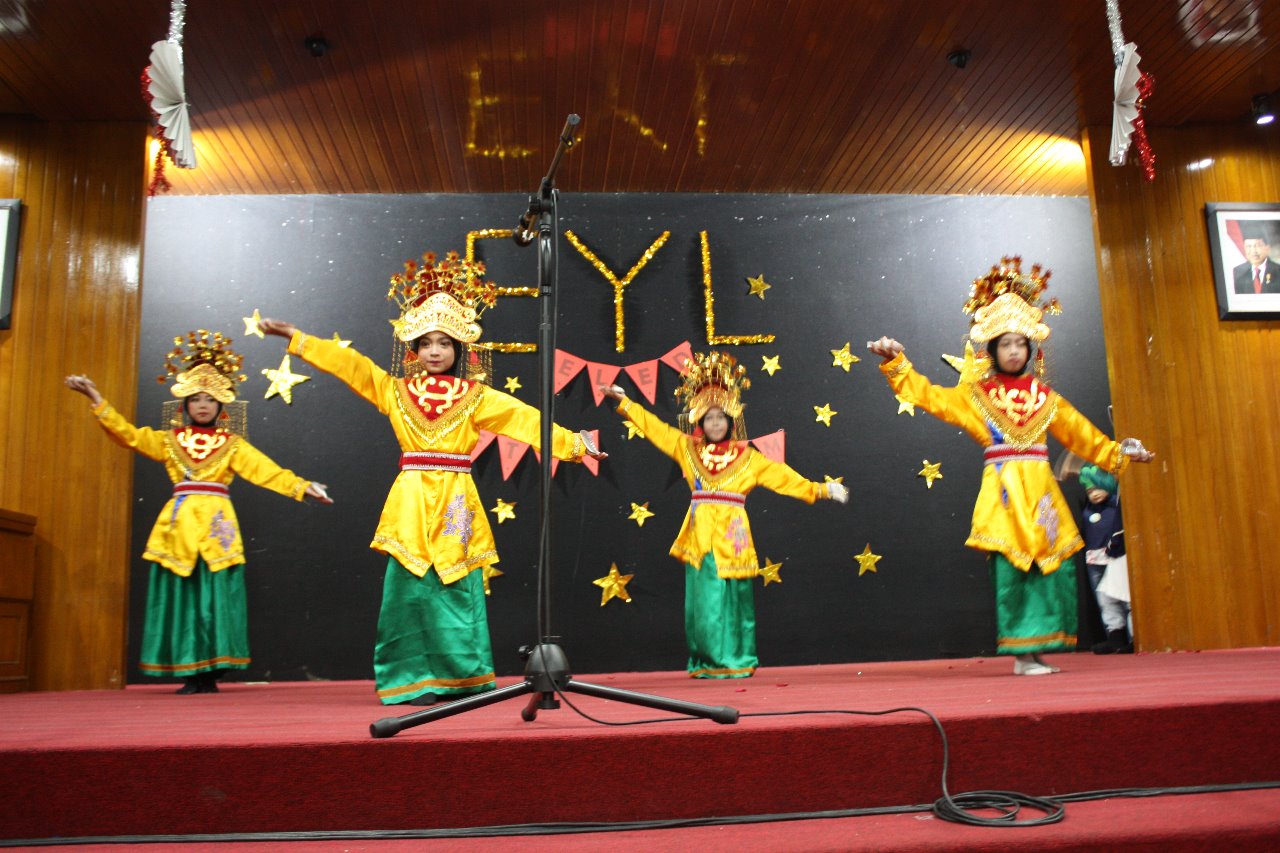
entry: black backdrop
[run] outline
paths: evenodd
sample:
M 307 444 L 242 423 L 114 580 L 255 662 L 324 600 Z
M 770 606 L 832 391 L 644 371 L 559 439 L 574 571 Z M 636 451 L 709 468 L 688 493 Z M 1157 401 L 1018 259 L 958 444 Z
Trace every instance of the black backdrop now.
M 807 505 L 759 489 L 747 503 L 758 552 L 783 564 L 782 583 L 757 588 L 758 634 L 762 666 L 990 654 L 994 646 L 993 604 L 984 557 L 963 547 L 981 472 L 978 448 L 959 431 L 925 415 L 901 414 L 864 342 L 886 333 L 901 339 L 916 365 L 937 382 L 955 382 L 940 353 L 960 354 L 968 319 L 959 311 L 971 280 L 1006 252 L 1052 267 L 1051 289 L 1065 304 L 1050 341 L 1051 382 L 1108 432 L 1107 385 L 1089 207 L 1084 198 L 729 195 L 567 195 L 561 200 L 561 218 L 620 278 L 664 229 L 672 235 L 626 290 L 626 351 L 614 352 L 613 288 L 571 245 L 561 239 L 559 347 L 589 360 L 626 365 L 659 357 L 684 340 L 706 350 L 699 231 L 709 232 L 718 334 L 777 334 L 774 344 L 729 347 L 751 371 L 747 424 L 752 436 L 786 429 L 786 461 L 809 479 L 844 475 L 852 502 Z M 326 338 L 336 332 L 385 366 L 391 350 L 387 277 L 425 250 L 463 249 L 468 231 L 512 226 L 526 204 L 522 196 L 276 196 L 156 198 L 149 203 L 145 244 L 139 422 L 155 424 L 168 389 L 154 382 L 173 335 L 199 326 L 229 333 L 246 359 L 251 441 L 282 465 L 329 485 L 335 506 L 299 505 L 241 481 L 232 488 L 247 547 L 253 679 L 369 678 L 385 557 L 366 548 L 396 467 L 397 447 L 386 420 L 334 378 L 294 359 L 294 371 L 314 377 L 294 390 L 293 406 L 263 398 L 267 383 L 260 370 L 279 365 L 284 341 L 246 337 L 241 319 L 257 309 Z M 596 478 L 576 464 L 557 471 L 552 624 L 578 673 L 683 668 L 683 569 L 668 553 L 690 498 L 673 464 L 640 438 L 627 441 L 620 420 L 607 406 L 596 407 L 583 374 L 557 397 L 557 421 L 573 428 L 598 428 L 610 456 Z M 494 445 L 478 460 L 475 477 L 487 508 L 499 498 L 516 502 L 516 519 L 493 527 L 502 559 L 488 606 L 498 674 L 519 673 L 516 646 L 535 640 L 537 470 L 531 453 L 505 482 Z M 161 465 L 138 458 L 132 548 L 138 553 L 170 489 Z M 534 286 L 536 253 L 501 239 L 477 243 L 493 282 Z M 536 341 L 537 300 L 509 297 L 485 316 L 485 340 Z M 536 355 L 496 355 L 495 378 L 520 377 L 519 398 L 536 403 Z M 600 604 L 600 588 L 591 583 L 614 564 L 633 575 L 631 603 Z M 657 412 L 674 421 L 676 373 L 661 367 Z M 141 626 L 147 571 L 135 556 L 130 623 Z M 883 557 L 876 572 L 859 576 L 853 556 L 869 543 Z M 831 351 L 847 342 L 864 358 L 847 373 L 832 365 Z M 923 459 L 943 462 L 943 477 L 930 491 L 916 475 Z M 641 527 L 627 519 L 632 501 L 649 503 L 656 515 Z M 748 295 L 747 277 L 762 275 L 771 286 L 763 301 Z M 838 412 L 829 429 L 815 421 L 813 406 L 828 403 Z M 760 370 L 763 355 L 779 355 L 782 368 L 773 378 Z M 131 664 L 137 660 L 140 636 L 130 635 Z

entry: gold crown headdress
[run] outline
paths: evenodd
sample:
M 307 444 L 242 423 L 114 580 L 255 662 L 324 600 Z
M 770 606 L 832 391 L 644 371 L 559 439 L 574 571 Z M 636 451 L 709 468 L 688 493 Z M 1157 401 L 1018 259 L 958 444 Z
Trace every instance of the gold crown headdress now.
M 457 252 L 449 252 L 443 260 L 438 260 L 433 252 L 424 253 L 422 264 L 412 260 L 404 262 L 404 271 L 391 276 L 387 299 L 396 303 L 401 311 L 401 317 L 391 321 L 398 341 L 408 343 L 432 331 L 443 332 L 461 343 L 473 343 L 479 339 L 482 330 L 476 321 L 483 311 L 496 304 L 497 287 L 481 280 L 485 270 L 483 263 L 460 258 Z
M 170 390 L 174 397 L 185 398 L 201 392 L 207 393 L 220 403 L 226 404 L 235 400 L 236 383 L 245 381 L 246 377 L 239 372 L 244 358 L 231 348 L 232 340 L 215 331 L 199 329 L 174 337 L 175 348 L 166 355 L 165 363 L 166 375 L 157 376 L 157 382 L 164 384 L 170 375 L 176 378 Z
M 729 353 L 713 352 L 694 354 L 692 360 L 686 362 L 687 369 L 674 395 L 686 405 L 687 412 L 681 415 L 681 424 L 691 432 L 711 408 L 719 406 L 733 421 L 733 439 L 745 438 L 743 416 L 744 405 L 741 401 L 742 391 L 749 389 L 751 384 L 746 369 Z
M 1041 301 L 1052 272 L 1035 263 L 1028 274 L 1021 270 L 1022 259 L 1018 256 L 1005 256 L 984 276 L 974 280 L 968 298 L 963 307 L 964 313 L 973 315 L 969 337 L 974 343 L 986 343 L 1002 334 L 1013 333 L 1019 334 L 1038 344 L 1050 336 L 1050 328 L 1042 322 L 1044 314 L 1056 315 L 1061 313 L 1061 307 L 1056 297 L 1047 301 Z

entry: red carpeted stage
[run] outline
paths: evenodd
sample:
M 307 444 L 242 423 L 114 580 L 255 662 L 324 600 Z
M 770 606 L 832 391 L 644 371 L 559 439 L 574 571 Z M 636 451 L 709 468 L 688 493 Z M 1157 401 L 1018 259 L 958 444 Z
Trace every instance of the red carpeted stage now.
M 1052 656 L 1062 674 L 1015 678 L 1008 659 L 971 659 L 763 669 L 749 681 L 695 681 L 671 672 L 580 676 L 602 684 L 741 710 L 736 726 L 697 720 L 611 728 L 587 721 L 566 706 L 524 723 L 521 698 L 417 727 L 385 741 L 369 738 L 369 722 L 404 710 L 377 705 L 370 682 L 229 684 L 217 695 L 175 696 L 170 685 L 110 691 L 0 695 L 0 837 L 7 839 L 83 836 L 410 829 L 553 822 L 619 821 L 800 812 L 928 803 L 938 798 L 943 749 L 932 723 L 919 712 L 870 717 L 845 715 L 749 716 L 759 713 L 923 707 L 940 717 L 951 743 L 950 791 L 997 789 L 1049 796 L 1096 789 L 1173 787 L 1280 780 L 1280 649 L 1099 657 L 1085 654 Z M 1280 838 L 1280 790 L 1069 804 L 1063 823 L 1028 829 L 986 829 L 944 823 L 923 814 L 599 835 L 441 842 L 476 849 L 628 849 L 724 845 L 736 849 L 846 849 L 875 843 L 876 849 L 1089 849 L 1125 844 L 1138 849 L 1195 849 L 1210 838 L 1238 849 L 1271 849 Z M 570 700 L 595 717 L 620 722 L 662 716 L 642 708 L 571 694 Z M 360 841 L 338 844 L 343 849 L 373 849 Z

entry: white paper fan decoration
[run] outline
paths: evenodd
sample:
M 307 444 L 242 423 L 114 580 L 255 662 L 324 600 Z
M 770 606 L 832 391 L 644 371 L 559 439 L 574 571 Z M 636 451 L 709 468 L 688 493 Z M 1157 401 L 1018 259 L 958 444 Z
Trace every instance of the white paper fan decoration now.
M 151 108 L 157 114 L 162 133 L 168 142 L 172 160 L 179 168 L 194 169 L 196 164 L 188 106 L 185 95 L 184 74 L 183 64 L 179 47 L 171 41 L 158 41 L 152 45 L 149 70 L 150 82 L 147 88 L 151 98 Z
M 1113 117 L 1113 132 L 1110 156 L 1111 165 L 1119 166 L 1124 164 L 1130 145 L 1134 121 L 1139 113 L 1138 101 L 1140 96 L 1138 85 L 1141 74 L 1138 65 L 1141 58 L 1133 42 L 1124 45 L 1123 54 L 1115 72 L 1115 86 Z

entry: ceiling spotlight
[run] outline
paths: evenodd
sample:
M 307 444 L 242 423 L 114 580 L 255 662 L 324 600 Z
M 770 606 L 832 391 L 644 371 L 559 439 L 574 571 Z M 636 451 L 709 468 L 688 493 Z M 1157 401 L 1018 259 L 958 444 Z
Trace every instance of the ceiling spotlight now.
M 313 57 L 322 57 L 330 50 L 330 44 L 321 36 L 313 36 L 305 39 L 303 43 L 305 47 Z
M 946 58 L 947 62 L 951 64 L 958 69 L 965 68 L 972 56 L 971 51 L 964 49 L 958 49 L 949 53 Z
M 1258 94 L 1253 97 L 1252 102 L 1252 113 L 1255 123 L 1259 125 L 1266 125 L 1272 123 L 1275 119 L 1275 114 L 1272 108 L 1269 94 Z

